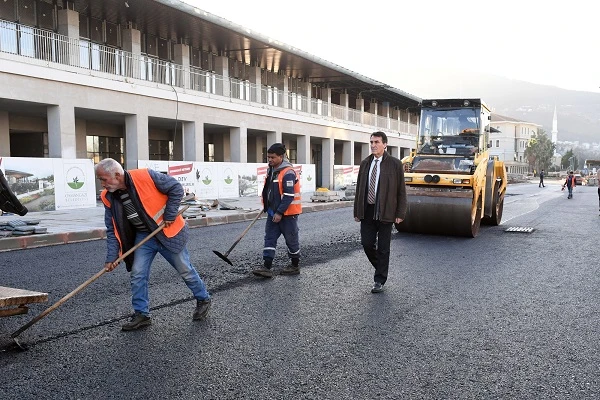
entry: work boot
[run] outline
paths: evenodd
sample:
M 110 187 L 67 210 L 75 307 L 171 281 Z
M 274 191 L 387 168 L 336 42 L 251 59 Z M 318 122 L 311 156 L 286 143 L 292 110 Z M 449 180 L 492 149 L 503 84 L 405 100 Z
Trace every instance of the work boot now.
M 130 331 L 137 330 L 146 326 L 151 325 L 151 318 L 138 312 L 137 312 L 130 318 L 128 322 L 121 326 L 122 331 Z
M 256 269 L 251 272 L 256 276 L 258 276 L 264 278 L 272 278 L 274 275 L 272 270 L 271 269 L 271 268 L 264 267 L 262 268 Z
M 297 259 L 292 259 L 290 264 L 286 267 L 281 270 L 281 275 L 296 275 L 300 274 L 299 264 L 299 260 Z
M 255 276 L 258 276 L 264 278 L 272 278 L 274 275 L 272 269 L 272 265 L 273 259 L 268 257 L 264 259 L 264 264 L 263 268 L 256 269 L 252 271 Z
M 193 320 L 204 320 L 208 314 L 209 311 L 211 307 L 211 300 L 212 299 L 209 298 L 202 300 L 197 300 L 197 305 L 195 310 L 193 314 Z

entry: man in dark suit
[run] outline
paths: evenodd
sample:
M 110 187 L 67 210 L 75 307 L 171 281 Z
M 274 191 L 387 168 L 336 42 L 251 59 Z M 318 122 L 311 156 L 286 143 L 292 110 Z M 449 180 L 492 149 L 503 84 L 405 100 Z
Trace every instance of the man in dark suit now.
M 368 259 L 375 269 L 373 286 L 370 292 L 375 293 L 383 292 L 388 275 L 390 248 L 392 227 L 394 223 L 401 223 L 405 217 L 407 206 L 407 199 L 402 161 L 386 153 L 388 139 L 384 132 L 374 132 L 370 138 L 371 154 L 361 162 L 357 180 L 354 208 L 354 216 L 356 221 L 361 223 L 361 243 Z

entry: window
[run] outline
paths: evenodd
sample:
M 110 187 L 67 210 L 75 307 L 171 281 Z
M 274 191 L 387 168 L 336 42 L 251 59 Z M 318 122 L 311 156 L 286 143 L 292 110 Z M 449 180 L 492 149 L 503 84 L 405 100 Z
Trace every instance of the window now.
M 106 158 L 112 158 L 124 165 L 123 146 L 124 140 L 120 137 L 89 136 L 86 137 L 87 153 L 87 158 L 92 159 L 95 164 Z
M 15 0 L 1 0 L 0 3 L 0 19 L 2 19 L 13 22 L 16 20 L 15 9 Z
M 215 160 L 215 147 L 213 143 L 205 143 L 205 157 L 204 161 L 209 162 L 214 162 Z
M 173 160 L 173 141 L 165 140 L 149 140 L 149 160 L 162 160 L 169 161 Z
M 35 21 L 34 0 L 20 0 L 18 3 L 18 19 L 21 24 L 32 26 L 35 26 Z
M 500 141 L 498 140 L 496 140 L 496 146 L 497 148 L 500 147 Z
M 493 146 L 493 142 L 491 139 L 489 142 L 488 148 L 492 148 Z
M 37 19 L 39 28 L 47 29 L 52 31 L 54 28 L 54 12 L 53 5 L 43 1 L 38 1 L 37 6 Z
M 93 42 L 98 43 L 103 43 L 104 41 L 103 28 L 103 22 L 97 19 L 90 19 L 90 38 Z

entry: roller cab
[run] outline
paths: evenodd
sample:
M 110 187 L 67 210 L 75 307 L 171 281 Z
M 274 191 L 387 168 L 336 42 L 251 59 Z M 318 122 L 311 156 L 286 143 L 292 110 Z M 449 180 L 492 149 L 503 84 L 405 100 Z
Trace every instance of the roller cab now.
M 444 99 L 442 100 L 424 100 L 421 106 L 421 117 L 415 152 L 403 159 L 408 200 L 408 208 L 405 220 L 395 226 L 399 232 L 407 232 L 476 237 L 481 224 L 500 225 L 506 186 L 506 172 L 503 162 L 490 158 L 488 150 L 490 110 L 480 99 Z

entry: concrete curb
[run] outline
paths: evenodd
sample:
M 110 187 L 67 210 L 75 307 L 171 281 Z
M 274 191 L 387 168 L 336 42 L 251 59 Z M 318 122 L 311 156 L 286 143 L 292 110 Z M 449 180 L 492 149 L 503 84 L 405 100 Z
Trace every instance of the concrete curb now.
M 70 232 L 41 234 L 17 237 L 9 237 L 0 239 L 0 252 L 15 250 L 19 250 L 72 243 L 102 239 L 106 239 L 106 229 L 103 228 L 99 229 L 93 229 Z M 227 215 L 211 216 L 197 218 L 187 219 L 188 225 L 192 228 L 196 228 L 209 226 L 226 224 L 251 220 L 256 217 L 258 211 L 252 211 L 248 212 L 238 212 Z M 340 201 L 336 202 L 308 203 L 302 203 L 303 213 L 315 212 L 340 208 L 353 207 L 353 201 Z

